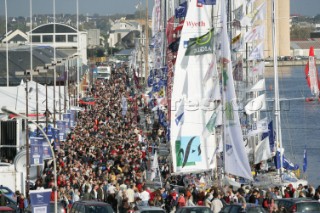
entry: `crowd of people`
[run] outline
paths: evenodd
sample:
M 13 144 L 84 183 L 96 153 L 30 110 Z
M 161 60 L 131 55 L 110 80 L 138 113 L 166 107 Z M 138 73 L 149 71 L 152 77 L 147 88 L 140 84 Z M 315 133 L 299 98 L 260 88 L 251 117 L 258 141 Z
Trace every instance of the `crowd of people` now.
M 109 203 L 116 212 L 128 212 L 138 205 L 147 206 L 158 206 L 169 212 L 179 207 L 199 205 L 210 207 L 216 213 L 227 203 L 239 203 L 245 207 L 246 203 L 254 203 L 262 205 L 271 212 L 281 212 L 281 209 L 274 205 L 273 199 L 280 197 L 311 197 L 319 200 L 320 187 L 315 190 L 311 187 L 300 186 L 296 190 L 289 186 L 283 191 L 276 187 L 263 190 L 246 186 L 236 189 L 231 186 L 222 188 L 214 184 L 207 173 L 178 176 L 170 176 L 170 165 L 166 157 L 159 157 L 160 172 L 163 182 L 161 187 L 152 187 L 148 181 L 148 170 L 153 152 L 149 147 L 156 147 L 161 143 L 166 143 L 165 133 L 157 120 L 157 115 L 151 111 L 143 97 L 130 81 L 126 67 L 124 66 L 112 71 L 110 80 L 97 80 L 87 95 L 95 98 L 95 104 L 78 113 L 77 125 L 68 135 L 67 140 L 60 143 L 60 149 L 56 150 L 57 172 L 57 186 L 54 186 L 53 165 L 51 160 L 47 162 L 42 176 L 37 179 L 34 189 L 52 188 L 51 200 L 54 201 L 54 193 L 57 193 L 58 200 L 64 204 L 67 209 L 75 202 L 81 200 L 95 200 Z M 123 106 L 125 98 L 126 107 Z M 141 119 L 141 113 L 145 118 Z

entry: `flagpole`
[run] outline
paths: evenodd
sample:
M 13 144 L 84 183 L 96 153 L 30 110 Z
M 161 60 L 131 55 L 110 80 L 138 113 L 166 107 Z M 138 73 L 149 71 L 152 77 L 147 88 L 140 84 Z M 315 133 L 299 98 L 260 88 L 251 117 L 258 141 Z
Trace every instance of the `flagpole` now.
M 149 44 L 148 37 L 149 37 L 148 32 L 148 0 L 146 0 L 146 20 L 145 33 L 146 37 L 145 44 L 145 83 L 147 86 L 147 79 L 149 74 L 148 71 L 148 51 L 149 53 L 148 49 Z

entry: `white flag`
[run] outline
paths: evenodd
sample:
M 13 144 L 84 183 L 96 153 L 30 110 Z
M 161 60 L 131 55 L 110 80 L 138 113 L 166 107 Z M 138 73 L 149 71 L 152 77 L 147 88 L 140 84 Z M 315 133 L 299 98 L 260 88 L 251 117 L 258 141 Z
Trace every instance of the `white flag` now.
M 217 55 L 213 54 L 212 61 L 209 66 L 205 75 L 203 79 L 203 83 L 205 83 L 211 78 L 212 78 L 217 75 L 218 71 L 217 73 L 217 67 L 216 56 Z
M 264 39 L 265 31 L 265 25 L 259 25 L 257 26 L 252 28 L 252 29 L 245 33 L 244 37 L 244 41 L 245 43 L 247 42 L 251 42 L 255 40 L 260 40 Z
M 250 52 L 248 60 L 255 60 L 264 59 L 264 42 L 262 42 L 259 44 Z
M 268 122 L 267 118 L 263 118 L 265 119 L 262 119 L 258 121 L 253 123 L 251 127 L 251 131 L 250 129 L 247 135 L 248 137 L 257 135 L 258 134 L 265 133 L 269 131 L 268 126 Z
M 264 20 L 266 16 L 266 2 L 263 3 L 259 6 L 257 8 L 254 12 L 254 15 L 251 21 L 253 23 L 258 20 Z
M 265 89 L 265 79 L 262 79 L 260 80 L 252 86 L 252 88 L 248 91 L 251 92 L 257 92 L 264 91 Z
M 260 141 L 259 144 L 256 146 L 255 151 L 255 164 L 257 164 L 261 162 L 262 161 L 267 160 L 272 157 L 272 156 L 269 143 L 269 137 L 267 137 Z
M 245 111 L 247 115 L 250 115 L 261 110 L 265 110 L 266 109 L 265 94 L 263 94 L 254 99 L 248 102 L 246 106 L 245 107 Z
M 227 30 L 227 17 L 225 0 L 221 0 L 221 7 L 222 28 L 221 37 L 222 40 L 221 45 L 221 63 L 224 88 L 223 91 L 223 96 L 225 105 L 224 122 L 224 144 L 226 153 L 225 154 L 225 172 L 238 176 L 251 180 L 253 179 L 249 162 L 248 157 L 245 151 L 245 147 L 241 128 L 239 119 L 238 108 L 237 103 L 234 101 L 236 98 L 234 83 L 232 72 L 232 67 L 230 47 L 229 38 Z

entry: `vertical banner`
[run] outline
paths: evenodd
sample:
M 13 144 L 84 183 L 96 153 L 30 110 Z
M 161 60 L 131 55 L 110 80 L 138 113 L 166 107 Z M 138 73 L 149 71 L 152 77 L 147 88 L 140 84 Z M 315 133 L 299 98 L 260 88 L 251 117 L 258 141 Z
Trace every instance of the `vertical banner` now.
M 32 166 L 35 166 L 43 164 L 43 138 L 41 137 L 31 137 L 29 138 L 30 142 L 30 156 L 29 154 L 30 160 L 29 158 L 31 167 Z
M 51 189 L 45 189 L 43 190 L 31 190 L 29 191 L 31 204 L 32 206 L 32 213 L 49 213 L 50 211 L 50 206 L 49 208 L 50 202 Z
M 71 124 L 70 126 L 71 114 L 69 113 L 64 113 L 63 116 L 63 120 L 65 124 L 65 129 L 66 133 L 69 133 L 70 132 L 70 128 Z
M 53 129 L 53 139 L 54 149 L 59 151 L 60 149 L 60 138 L 59 133 L 60 135 L 60 130 L 58 129 L 54 129 L 53 127 L 52 131 Z
M 74 128 L 76 125 L 76 115 L 77 111 L 73 110 L 68 110 L 67 113 L 70 113 L 70 128 Z
M 59 140 L 61 141 L 65 141 L 66 139 L 65 124 L 65 122 L 63 121 L 57 120 L 56 123 L 58 129 L 60 130 L 59 135 Z

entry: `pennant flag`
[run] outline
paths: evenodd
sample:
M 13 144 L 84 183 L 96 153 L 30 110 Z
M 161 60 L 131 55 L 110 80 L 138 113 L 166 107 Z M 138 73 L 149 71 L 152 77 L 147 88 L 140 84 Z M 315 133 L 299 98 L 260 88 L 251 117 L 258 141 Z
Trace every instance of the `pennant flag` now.
M 207 137 L 214 132 L 215 128 L 215 125 L 217 117 L 217 113 L 218 112 L 214 111 L 205 127 L 202 135 L 204 136 L 202 137 Z
M 233 14 L 234 14 L 236 20 L 241 20 L 244 16 L 244 10 L 243 3 L 242 5 L 238 7 L 238 8 L 234 10 Z
M 216 54 L 213 54 L 212 60 L 203 79 L 203 83 L 205 84 L 210 78 L 212 78 L 218 73 L 217 70 Z
M 207 5 L 216 5 L 216 0 L 198 0 L 197 4 L 198 6 Z
M 305 145 L 304 151 L 303 164 L 303 172 L 305 173 L 307 170 L 307 150 Z
M 196 38 L 192 38 L 188 41 L 187 48 L 187 49 L 185 53 L 186 56 L 191 56 L 209 54 L 207 53 L 212 54 L 213 52 L 213 47 L 214 37 L 213 32 L 214 34 L 214 28 L 212 28 L 209 32 L 204 35 L 201 36 Z
M 186 1 L 182 3 L 177 7 L 179 8 L 175 9 L 175 17 L 178 18 L 182 18 L 186 16 L 187 12 L 187 1 Z
M 248 91 L 251 92 L 256 92 L 265 91 L 265 80 L 264 78 L 260 80 L 252 86 L 252 88 Z
M 240 34 L 233 38 L 232 41 L 232 49 L 233 51 L 237 51 L 242 48 L 243 44 L 243 39 L 241 35 L 241 32 Z
M 252 29 L 245 33 L 244 38 L 244 42 L 251 42 L 255 40 L 260 40 L 264 39 L 265 33 L 265 25 L 259 25 L 252 28 Z
M 261 62 L 255 65 L 252 69 L 252 73 L 256 75 L 263 75 L 265 70 L 265 65 L 264 61 Z
M 180 124 L 182 124 L 184 120 L 184 100 L 182 99 L 179 104 L 178 110 L 177 111 L 175 115 L 175 120 L 177 127 Z
M 254 12 L 254 14 L 252 18 L 251 23 L 253 23 L 258 20 L 264 20 L 266 16 L 266 4 L 265 2 L 263 3 L 259 6 L 257 8 Z
M 263 94 L 259 96 L 258 97 L 253 99 L 254 100 L 249 101 L 245 107 L 245 111 L 247 115 L 250 115 L 261 110 L 265 110 L 266 108 L 265 96 L 267 95 Z
M 263 161 L 267 160 L 272 157 L 269 144 L 268 137 L 266 137 L 266 138 L 259 142 L 255 149 L 255 162 L 253 163 L 257 164 Z
M 240 20 L 241 26 L 249 26 L 253 25 L 254 22 L 260 20 L 264 20 L 266 15 L 266 6 L 265 2 L 264 2 L 250 13 L 246 15 Z
M 253 49 L 250 53 L 248 59 L 249 60 L 255 60 L 264 59 L 264 42 L 262 42 L 259 44 L 254 48 Z

